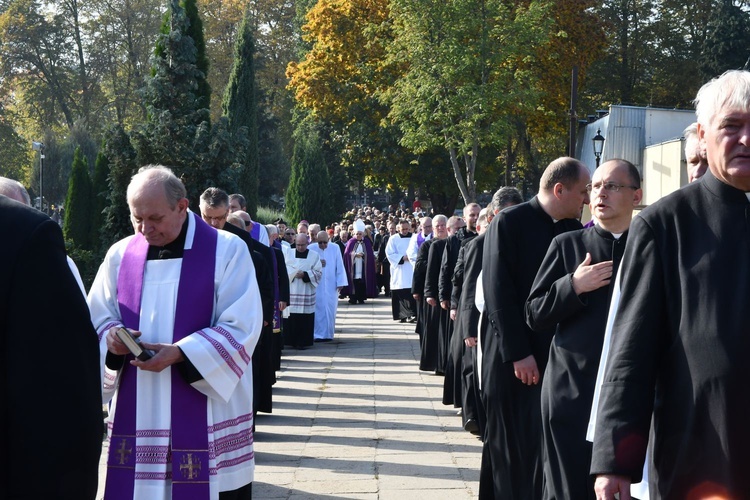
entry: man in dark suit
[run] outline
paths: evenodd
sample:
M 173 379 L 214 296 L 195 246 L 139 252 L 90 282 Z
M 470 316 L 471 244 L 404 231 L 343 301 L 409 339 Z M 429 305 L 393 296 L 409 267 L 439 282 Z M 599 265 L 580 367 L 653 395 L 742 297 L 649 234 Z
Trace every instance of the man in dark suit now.
M 3 236 L 3 244 L 0 248 L 0 367 L 0 498 L 92 499 L 96 496 L 103 427 L 99 352 L 96 333 L 91 323 L 85 300 L 67 264 L 63 237 L 59 225 L 43 214 L 5 196 L 0 196 L 0 232 Z M 55 298 L 41 304 L 39 299 L 44 296 Z

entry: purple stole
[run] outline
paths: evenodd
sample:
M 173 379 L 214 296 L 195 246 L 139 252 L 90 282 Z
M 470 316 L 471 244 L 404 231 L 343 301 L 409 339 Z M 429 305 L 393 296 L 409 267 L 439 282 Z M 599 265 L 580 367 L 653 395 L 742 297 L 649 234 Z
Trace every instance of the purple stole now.
M 250 236 L 257 241 L 259 241 L 259 237 L 261 225 L 260 223 L 253 221 L 253 227 L 250 233 Z M 264 229 L 265 231 L 265 226 Z
M 272 330 L 275 334 L 281 332 L 281 312 L 279 309 L 279 303 L 280 295 L 279 284 L 278 263 L 275 251 L 271 248 L 272 261 L 272 265 L 274 289 L 274 310 Z
M 424 242 L 425 241 L 429 238 L 427 238 L 424 237 L 421 231 L 420 230 L 417 234 L 417 249 L 419 249 Z
M 207 397 L 190 386 L 181 376 L 174 365 L 171 369 L 172 384 L 171 427 L 172 499 L 177 500 L 208 499 L 210 495 L 207 407 Z M 187 212 L 195 218 L 195 232 L 192 248 L 185 250 L 180 271 L 173 338 L 175 342 L 211 324 L 213 312 L 214 282 L 217 240 L 217 232 L 194 213 Z M 166 479 L 155 474 L 135 472 L 136 463 L 142 457 L 146 464 L 153 454 L 146 445 L 141 451 L 136 444 L 136 410 L 137 370 L 128 364 L 133 355 L 128 355 L 121 371 L 117 408 L 110 444 L 105 495 L 106 500 L 133 499 L 135 479 Z M 128 328 L 139 329 L 143 279 L 149 246 L 142 234 L 138 233 L 129 243 L 122 260 L 118 276 L 118 303 L 123 324 Z

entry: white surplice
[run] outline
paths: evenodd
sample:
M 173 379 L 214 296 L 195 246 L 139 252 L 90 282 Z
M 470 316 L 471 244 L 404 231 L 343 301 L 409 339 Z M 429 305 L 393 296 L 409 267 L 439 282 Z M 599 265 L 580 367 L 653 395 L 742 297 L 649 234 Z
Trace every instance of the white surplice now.
M 392 290 L 411 289 L 413 274 L 413 267 L 407 256 L 404 263 L 400 264 L 401 260 L 405 255 L 412 236 L 402 237 L 397 233 L 389 237 L 386 249 L 386 256 L 390 264 L 390 287 Z
M 245 243 L 230 233 L 218 231 L 214 285 L 214 307 L 211 325 L 180 340 L 177 344 L 204 378 L 192 384 L 194 388 L 207 396 L 207 431 L 210 453 L 210 498 L 217 500 L 220 491 L 232 491 L 252 482 L 254 471 L 253 435 L 253 387 L 251 357 L 260 335 L 262 320 L 261 302 L 253 265 Z M 171 464 L 167 457 L 171 425 L 171 366 L 159 373 L 137 370 L 136 445 L 138 449 L 160 450 L 158 459 L 136 464 L 134 499 L 171 499 Z M 144 275 L 139 329 L 146 343 L 172 343 L 176 305 L 182 259 L 147 260 Z M 120 374 L 105 367 L 107 331 L 114 326 L 122 326 L 117 299 L 117 279 L 123 255 L 132 236 L 119 241 L 110 248 L 92 286 L 88 299 L 92 321 L 99 335 L 104 387 L 104 402 L 115 396 L 110 413 L 109 432 L 117 415 L 117 387 Z M 195 232 L 195 221 L 190 213 L 185 249 L 191 248 Z M 138 474 L 158 477 L 161 479 L 139 479 Z
M 319 255 L 321 262 L 325 261 L 322 271 L 322 277 L 316 291 L 314 339 L 333 339 L 334 335 L 338 300 L 338 288 L 348 286 L 348 281 L 341 253 L 337 245 L 329 243 L 326 249 L 321 249 L 316 242 L 308 248 Z
M 290 283 L 290 301 L 288 306 L 284 311 L 286 315 L 291 314 L 310 314 L 315 312 L 316 294 L 316 289 L 322 277 L 322 265 L 318 254 L 307 249 L 307 258 L 300 258 L 296 257 L 296 248 L 291 248 L 285 251 L 285 258 L 288 276 Z M 306 282 L 301 278 L 294 277 L 298 271 L 306 272 L 310 281 Z
M 406 250 L 407 256 L 413 268 L 415 266 L 420 245 L 418 241 L 419 236 L 422 232 L 418 232 L 413 234 L 410 240 Z M 431 233 L 426 236 L 423 235 L 423 239 L 422 243 L 428 240 L 432 239 L 434 233 Z

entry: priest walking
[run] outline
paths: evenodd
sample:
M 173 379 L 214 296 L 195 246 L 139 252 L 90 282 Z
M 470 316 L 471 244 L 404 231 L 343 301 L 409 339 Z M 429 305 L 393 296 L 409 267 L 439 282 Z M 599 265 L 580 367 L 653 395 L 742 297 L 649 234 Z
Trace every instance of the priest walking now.
M 399 232 L 389 238 L 386 248 L 386 256 L 390 264 L 391 279 L 390 284 L 391 288 L 392 308 L 393 319 L 403 322 L 414 320 L 416 304 L 411 292 L 413 268 L 406 251 L 411 238 L 409 221 L 401 220 L 399 224 Z
M 328 342 L 334 338 L 335 325 L 338 302 L 339 291 L 348 284 L 347 278 L 341 253 L 335 244 L 329 244 L 329 237 L 327 231 L 320 231 L 317 235 L 317 242 L 309 245 L 309 249 L 318 254 L 322 267 L 322 276 L 316 291 L 316 298 L 314 336 L 314 341 Z
M 542 410 L 544 461 L 544 499 L 550 500 L 563 498 L 594 499 L 593 480 L 589 473 L 591 458 L 591 444 L 586 439 L 587 425 L 591 407 L 614 280 L 626 245 L 627 234 L 634 208 L 641 202 L 640 174 L 633 164 L 624 160 L 612 160 L 604 163 L 595 171 L 590 186 L 591 204 L 597 223 L 594 227 L 565 233 L 554 239 L 538 272 L 526 305 L 527 324 L 534 330 L 544 331 L 555 327 L 547 368 L 542 385 Z
M 347 241 L 343 256 L 346 272 L 348 276 L 348 283 L 345 284 L 350 304 L 364 304 L 367 298 L 373 298 L 377 296 L 377 285 L 375 271 L 375 257 L 370 239 L 365 237 L 365 223 L 359 219 L 354 224 L 354 237 Z
M 583 207 L 589 200 L 586 186 L 590 179 L 588 168 L 576 159 L 564 157 L 555 160 L 544 170 L 538 195 L 530 201 L 504 210 L 492 220 L 485 237 L 483 256 L 483 287 L 486 313 L 489 321 L 488 331 L 482 338 L 482 388 L 487 417 L 480 483 L 480 497 L 502 499 L 537 499 L 542 495 L 542 461 L 540 387 L 553 331 L 533 332 L 526 326 L 524 306 L 538 269 L 554 236 L 567 231 L 582 228 L 579 220 Z
M 188 209 L 185 186 L 167 167 L 142 168 L 128 186 L 127 199 L 135 234 L 111 246 L 88 294 L 92 321 L 99 335 L 104 377 L 104 394 L 108 398 L 114 395 L 105 499 L 250 499 L 254 468 L 253 447 L 253 405 L 251 357 L 262 326 L 261 302 L 251 259 L 244 243 L 233 235 L 213 229 Z M 147 360 L 135 359 L 115 333 L 124 326 L 156 355 Z M 221 444 L 232 440 L 231 448 Z
M 671 499 L 705 498 L 746 499 L 750 490 L 750 405 L 747 354 L 750 347 L 750 285 L 750 202 L 750 71 L 728 71 L 704 85 L 695 98 L 699 140 L 705 145 L 709 169 L 701 179 L 652 204 L 633 219 L 620 269 L 621 284 L 619 305 L 612 320 L 611 345 L 606 364 L 593 447 L 591 473 L 598 475 L 595 485 L 598 499 L 628 498 L 630 483 L 640 480 L 651 428 L 652 459 L 649 468 L 650 498 Z
M 290 249 L 285 257 L 288 277 L 290 282 L 290 301 L 286 311 L 290 312 L 284 326 L 284 341 L 286 345 L 292 346 L 296 349 L 303 349 L 313 345 L 314 339 L 314 319 L 316 303 L 316 290 L 322 277 L 322 264 L 317 253 L 308 251 L 308 236 L 304 233 L 298 233 L 295 239 L 295 248 Z

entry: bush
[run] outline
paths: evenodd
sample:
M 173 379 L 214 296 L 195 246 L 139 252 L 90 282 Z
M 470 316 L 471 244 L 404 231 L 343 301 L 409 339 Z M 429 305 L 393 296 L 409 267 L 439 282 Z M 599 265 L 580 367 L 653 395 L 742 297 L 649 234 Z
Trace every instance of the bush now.
M 257 213 L 255 217 L 255 220 L 264 224 L 271 224 L 275 221 L 280 218 L 287 220 L 283 212 L 270 207 L 258 206 Z

